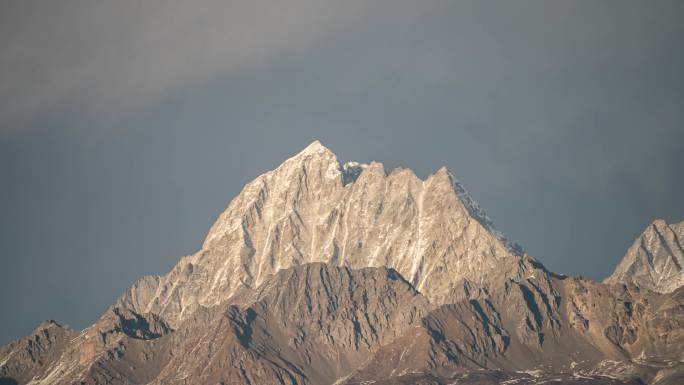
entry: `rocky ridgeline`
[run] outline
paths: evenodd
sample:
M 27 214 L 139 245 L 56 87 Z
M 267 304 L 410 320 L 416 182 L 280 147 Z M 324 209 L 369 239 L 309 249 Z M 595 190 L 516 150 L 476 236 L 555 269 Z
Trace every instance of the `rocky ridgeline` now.
M 684 378 L 684 290 L 681 285 L 683 223 L 671 226 L 657 220 L 638 240 L 605 284 L 553 274 L 494 229 L 490 219 L 445 167 L 423 181 L 404 168 L 387 174 L 381 164 L 340 164 L 335 155 L 316 141 L 300 153 L 246 185 L 215 222 L 199 252 L 183 258 L 167 275 L 143 277 L 92 325 L 79 333 L 52 322 L 44 323 L 31 334 L 0 349 L 0 383 L 27 384 L 420 384 L 518 384 L 554 381 L 575 384 L 680 384 Z

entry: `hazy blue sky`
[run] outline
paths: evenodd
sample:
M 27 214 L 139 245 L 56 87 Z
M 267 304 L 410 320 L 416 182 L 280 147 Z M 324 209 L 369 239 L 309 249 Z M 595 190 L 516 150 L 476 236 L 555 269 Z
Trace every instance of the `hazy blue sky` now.
M 655 218 L 684 221 L 684 1 L 670 1 L 323 1 L 319 0 L 271 1 L 166 0 L 72 1 L 9 0 L 0 7 L 0 344 L 27 333 L 43 319 L 52 318 L 80 329 L 88 325 L 141 275 L 167 272 L 181 256 L 196 251 L 212 222 L 244 184 L 318 138 L 344 161 L 381 161 L 389 168 L 408 166 L 424 177 L 446 164 L 486 209 L 500 229 L 554 271 L 600 279 L 607 276 L 636 236 Z

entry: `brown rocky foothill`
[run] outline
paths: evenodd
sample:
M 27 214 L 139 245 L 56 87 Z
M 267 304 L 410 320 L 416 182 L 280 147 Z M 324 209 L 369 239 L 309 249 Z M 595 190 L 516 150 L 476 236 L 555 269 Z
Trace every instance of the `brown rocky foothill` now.
M 200 250 L 182 259 L 167 275 L 142 277 L 93 324 L 80 332 L 47 320 L 27 336 L 0 348 L 0 384 L 62 385 L 73 384 L 317 384 L 539 384 L 553 382 L 568 384 L 684 384 L 684 288 L 682 282 L 684 222 L 672 226 L 657 220 L 641 235 L 609 278 L 603 283 L 555 274 L 499 233 L 483 210 L 445 167 L 423 180 L 405 168 L 387 173 L 381 164 L 338 163 L 336 155 L 316 141 L 295 156 L 246 185 L 213 224 Z

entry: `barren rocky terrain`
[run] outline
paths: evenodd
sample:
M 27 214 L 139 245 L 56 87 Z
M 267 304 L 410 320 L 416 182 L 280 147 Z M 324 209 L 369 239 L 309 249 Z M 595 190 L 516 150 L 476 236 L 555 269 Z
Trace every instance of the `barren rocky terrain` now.
M 602 283 L 553 273 L 496 230 L 491 220 L 445 167 L 423 180 L 406 168 L 386 172 L 381 164 L 340 164 L 333 153 L 316 141 L 293 157 L 247 184 L 215 222 L 197 253 L 183 257 L 167 275 L 142 277 L 91 326 L 79 332 L 52 321 L 43 322 L 31 334 L 0 349 L 0 384 L 376 384 L 539 384 L 551 382 L 573 384 L 684 384 L 684 222 L 671 225 L 657 219 L 635 242 L 611 276 Z

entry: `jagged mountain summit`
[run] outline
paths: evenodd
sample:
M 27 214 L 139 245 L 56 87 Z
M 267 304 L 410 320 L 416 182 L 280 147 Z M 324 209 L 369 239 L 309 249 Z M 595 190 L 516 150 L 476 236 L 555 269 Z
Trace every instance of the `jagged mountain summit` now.
M 680 384 L 684 377 L 684 288 L 659 292 L 638 281 L 601 283 L 552 273 L 495 230 L 491 220 L 445 167 L 422 180 L 407 168 L 386 172 L 381 164 L 340 163 L 332 152 L 316 141 L 295 156 L 247 184 L 213 224 L 199 252 L 182 258 L 167 275 L 143 277 L 118 299 L 93 325 L 79 332 L 50 321 L 42 324 L 31 334 L 0 349 L 0 383 L 41 385 L 100 384 L 317 384 L 539 384 L 553 381 L 572 384 Z M 672 267 L 653 269 L 654 282 L 671 282 Z M 677 237 L 661 236 L 668 246 Z M 649 253 L 657 249 L 647 236 Z
M 647 289 L 663 293 L 671 292 L 684 285 L 684 221 L 670 225 L 663 220 L 659 219 L 651 223 L 636 240 L 616 268 L 612 275 L 605 280 L 606 283 L 631 283 Z
M 121 300 L 121 305 L 139 312 L 152 312 L 160 315 L 174 327 L 201 306 L 213 306 L 223 301 L 241 289 L 257 287 L 269 275 L 281 269 L 306 263 L 321 262 L 356 268 L 385 266 L 395 269 L 433 302 L 443 303 L 461 280 L 480 283 L 494 275 L 521 277 L 533 266 L 498 232 L 494 230 L 490 220 L 445 167 L 423 181 L 409 169 L 396 169 L 388 175 L 381 163 L 340 165 L 334 153 L 316 141 L 275 169 L 254 179 L 233 199 L 211 228 L 201 249 L 193 255 L 183 258 L 171 273 L 163 277 L 148 277 L 135 285 Z

